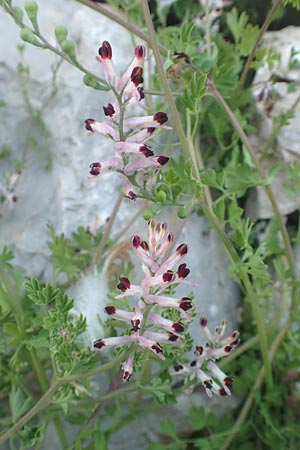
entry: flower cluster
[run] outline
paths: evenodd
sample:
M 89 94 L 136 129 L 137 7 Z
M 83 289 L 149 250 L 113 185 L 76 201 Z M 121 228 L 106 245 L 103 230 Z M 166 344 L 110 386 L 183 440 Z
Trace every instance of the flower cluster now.
M 143 81 L 143 63 L 145 56 L 145 47 L 140 45 L 135 48 L 135 56 L 127 69 L 118 80 L 112 60 L 112 49 L 108 41 L 104 41 L 99 49 L 98 59 L 104 71 L 106 80 L 114 96 L 114 100 L 103 108 L 106 119 L 110 122 L 111 125 L 100 123 L 90 118 L 85 121 L 87 131 L 110 137 L 114 142 L 115 155 L 105 161 L 93 162 L 90 166 L 90 175 L 97 176 L 111 171 L 115 171 L 126 180 L 124 187 L 125 196 L 135 201 L 139 189 L 145 189 L 149 192 L 154 187 L 159 169 L 167 163 L 169 158 L 165 156 L 154 156 L 154 152 L 146 142 L 155 135 L 161 129 L 171 129 L 165 123 L 168 119 L 167 114 L 159 111 L 152 115 L 137 117 L 126 117 L 126 112 L 129 106 L 139 104 L 144 97 L 142 85 Z
M 230 388 L 233 382 L 232 378 L 228 376 L 216 365 L 215 361 L 230 354 L 233 349 L 239 344 L 239 331 L 233 331 L 228 338 L 223 338 L 226 327 L 226 322 L 222 321 L 220 325 L 216 327 L 214 335 L 207 326 L 207 318 L 200 318 L 200 324 L 204 331 L 207 341 L 205 345 L 197 345 L 195 352 L 196 359 L 191 362 L 189 366 L 179 364 L 174 367 L 175 371 L 174 374 L 183 374 L 189 386 L 186 393 L 192 393 L 195 384 L 201 383 L 204 387 L 208 396 L 211 397 L 214 393 L 221 396 L 231 395 Z
M 172 285 L 180 283 L 193 284 L 185 280 L 190 271 L 184 263 L 179 263 L 187 253 L 188 249 L 186 244 L 179 245 L 172 256 L 166 257 L 174 241 L 174 237 L 167 229 L 166 223 L 162 222 L 155 223 L 153 219 L 149 223 L 149 238 L 148 242 L 135 235 L 132 239 L 132 248 L 141 262 L 144 277 L 139 285 L 132 285 L 127 277 L 120 277 L 118 288 L 122 293 L 115 298 L 137 297 L 136 305 L 132 311 L 120 309 L 114 306 L 108 306 L 104 309 L 111 317 L 128 323 L 130 327 L 130 333 L 122 336 L 99 339 L 94 342 L 94 348 L 101 349 L 105 347 L 111 347 L 136 344 L 129 349 L 130 354 L 123 366 L 123 379 L 128 381 L 132 373 L 134 360 L 134 351 L 139 346 L 150 350 L 161 359 L 165 359 L 162 344 L 168 343 L 177 344 L 177 339 L 183 339 L 182 333 L 185 327 L 182 321 L 174 322 L 163 316 L 163 308 L 171 308 L 177 310 L 185 321 L 191 321 L 187 311 L 192 308 L 192 301 L 190 297 L 173 298 L 166 294 Z

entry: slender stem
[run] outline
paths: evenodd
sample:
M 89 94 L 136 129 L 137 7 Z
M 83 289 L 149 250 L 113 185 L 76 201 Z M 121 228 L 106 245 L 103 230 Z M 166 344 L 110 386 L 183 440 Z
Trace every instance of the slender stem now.
M 249 412 L 252 405 L 254 399 L 253 392 L 254 392 L 261 387 L 264 378 L 265 372 L 265 367 L 262 367 L 254 384 L 252 390 L 243 406 L 239 415 L 235 423 L 231 429 L 231 433 L 225 441 L 223 445 L 220 450 L 227 450 L 228 448 L 232 448 L 231 445 L 236 435 L 240 429 L 246 418 Z M 274 358 L 276 351 L 290 326 L 290 322 L 288 320 L 284 327 L 282 327 L 279 333 L 275 339 L 271 347 L 268 357 L 270 364 Z
M 261 312 L 259 307 L 258 300 L 248 276 L 242 269 L 239 274 L 247 292 L 251 305 L 259 336 L 260 347 L 266 375 L 266 381 L 269 387 L 271 388 L 273 384 L 272 371 L 268 356 L 268 344 L 267 340 L 266 329 Z M 240 259 L 230 241 L 212 211 L 202 202 L 201 205 L 206 216 L 213 226 L 218 235 L 222 241 L 227 252 L 236 269 L 239 270 Z
M 123 198 L 122 193 L 120 193 L 114 206 L 111 216 L 110 216 L 103 234 L 99 244 L 93 256 L 91 264 L 92 267 L 96 267 L 99 262 L 109 235 L 114 221 L 116 217 L 118 211 L 121 205 L 122 201 Z
M 111 8 L 101 4 L 97 2 L 97 3 L 91 0 L 75 0 L 78 2 L 85 5 L 94 10 L 98 12 L 112 20 L 113 22 L 117 23 L 130 32 L 137 36 L 144 41 L 149 44 L 151 44 L 149 36 L 141 30 L 141 28 L 128 21 L 123 15 L 115 13 Z M 161 45 L 159 45 L 159 50 L 162 55 L 167 56 L 167 49 Z
M 282 2 L 282 0 L 276 0 L 273 5 L 268 14 L 262 26 L 254 44 L 250 54 L 248 57 L 241 76 L 240 83 L 241 87 L 243 87 L 244 86 L 246 81 L 247 75 L 249 71 L 257 49 L 259 45 L 273 18 L 273 17 L 277 10 L 280 6 Z
M 208 83 L 209 91 L 225 112 L 244 145 L 247 149 L 256 168 L 262 180 L 265 181 L 268 179 L 254 150 L 246 134 L 237 120 L 234 114 L 215 86 L 209 79 Z M 277 220 L 283 240 L 286 251 L 286 255 L 289 263 L 289 267 L 293 278 L 295 281 L 297 277 L 293 253 L 288 233 L 279 210 L 276 200 L 271 188 L 268 184 L 265 189 L 273 210 L 275 216 Z
M 168 104 L 171 112 L 174 126 L 176 129 L 179 140 L 182 147 L 183 153 L 186 159 L 189 159 L 188 143 L 183 129 L 182 122 L 177 109 L 165 72 L 161 58 L 160 49 L 158 45 L 149 7 L 147 0 L 141 0 L 141 4 L 149 36 L 148 41 L 152 49 L 161 83 L 162 83 L 166 98 Z
M 0 445 L 4 443 L 11 435 L 17 431 L 36 415 L 40 411 L 46 407 L 51 401 L 52 397 L 55 392 L 59 387 L 62 381 L 58 380 L 53 383 L 45 393 L 33 407 L 22 417 L 10 428 L 7 431 L 0 435 Z

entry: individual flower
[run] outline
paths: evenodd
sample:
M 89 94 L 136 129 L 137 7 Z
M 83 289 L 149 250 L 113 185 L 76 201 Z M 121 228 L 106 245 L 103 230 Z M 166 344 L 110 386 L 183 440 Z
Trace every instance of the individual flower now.
M 118 79 L 113 63 L 112 48 L 108 41 L 104 41 L 99 49 L 97 59 L 103 68 L 106 80 L 114 97 L 103 109 L 105 117 L 111 124 L 105 124 L 90 118 L 85 121 L 85 128 L 91 134 L 99 134 L 110 138 L 114 143 L 114 155 L 105 161 L 95 161 L 90 166 L 90 174 L 95 177 L 111 171 L 115 172 L 121 177 L 125 179 L 123 190 L 126 196 L 132 200 L 136 200 L 140 190 L 152 191 L 155 185 L 159 170 L 168 162 L 169 158 L 165 156 L 155 156 L 154 152 L 145 142 L 152 138 L 162 129 L 171 129 L 166 123 L 169 119 L 165 112 L 159 111 L 152 115 L 127 117 L 127 113 L 130 106 L 140 104 L 144 97 L 142 85 L 143 81 L 143 64 L 145 56 L 145 48 L 142 44 L 135 48 L 135 56 L 122 76 Z
M 175 365 L 173 375 L 178 374 L 182 374 L 185 378 L 188 384 L 187 393 L 191 393 L 196 385 L 201 383 L 205 389 L 206 393 L 210 398 L 214 394 L 221 396 L 226 396 L 231 395 L 230 389 L 233 383 L 233 379 L 225 374 L 217 365 L 215 361 L 230 354 L 235 347 L 239 344 L 239 331 L 234 331 L 226 338 L 223 337 L 226 327 L 226 322 L 222 321 L 220 325 L 216 327 L 213 335 L 207 326 L 207 318 L 200 318 L 200 324 L 208 341 L 203 345 L 197 345 L 195 352 L 196 359 L 191 362 L 189 366 L 181 364 Z
M 149 237 L 148 241 L 143 240 L 140 236 L 136 235 L 132 237 L 132 248 L 141 262 L 144 277 L 138 285 L 132 284 L 127 277 L 120 277 L 118 287 L 121 293 L 114 298 L 119 301 L 126 297 L 135 299 L 133 308 L 129 310 L 110 305 L 105 308 L 107 314 L 117 320 L 129 324 L 125 335 L 98 339 L 93 344 L 94 348 L 101 349 L 105 347 L 118 347 L 127 346 L 130 350 L 130 355 L 123 365 L 123 379 L 128 381 L 132 373 L 135 352 L 139 347 L 148 349 L 164 361 L 163 345 L 167 344 L 180 345 L 180 341 L 185 337 L 181 334 L 185 328 L 184 321 L 191 321 L 187 311 L 192 308 L 192 301 L 191 297 L 174 298 L 168 295 L 168 288 L 179 283 L 190 283 L 185 280 L 190 272 L 185 263 L 181 262 L 188 251 L 187 244 L 182 244 L 177 247 L 174 254 L 168 257 L 167 256 L 172 247 L 174 240 L 173 235 L 168 232 L 166 223 L 149 220 Z M 176 321 L 168 319 L 167 312 L 170 308 L 179 312 L 181 319 Z

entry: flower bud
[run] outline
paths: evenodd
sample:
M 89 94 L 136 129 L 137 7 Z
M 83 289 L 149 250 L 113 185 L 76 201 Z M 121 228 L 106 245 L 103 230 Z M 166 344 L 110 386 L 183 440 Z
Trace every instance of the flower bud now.
M 181 219 L 183 219 L 187 218 L 188 214 L 187 209 L 185 207 L 181 207 L 178 212 L 177 216 Z
M 162 190 L 159 190 L 156 194 L 156 198 L 158 202 L 163 203 L 166 201 L 167 197 L 166 193 Z
M 24 7 L 28 17 L 34 26 L 38 25 L 37 24 L 37 16 L 38 6 L 36 2 L 34 1 L 27 1 Z
M 83 78 L 83 82 L 86 86 L 91 87 L 97 90 L 103 90 L 103 89 L 100 84 L 101 83 L 98 83 L 94 77 L 89 74 L 85 74 Z
M 153 209 L 149 208 L 148 208 L 143 211 L 143 218 L 148 221 L 149 220 L 154 217 L 155 217 L 156 213 Z
M 57 41 L 61 44 L 67 37 L 68 31 L 64 26 L 60 25 L 59 25 L 55 27 L 55 34 Z
M 29 28 L 24 27 L 21 31 L 20 34 L 20 36 L 22 40 L 30 43 L 33 45 L 37 46 L 41 46 L 34 34 Z
M 74 43 L 70 40 L 66 39 L 60 43 L 61 48 L 65 54 L 66 53 L 71 59 L 75 60 L 76 58 L 76 52 Z

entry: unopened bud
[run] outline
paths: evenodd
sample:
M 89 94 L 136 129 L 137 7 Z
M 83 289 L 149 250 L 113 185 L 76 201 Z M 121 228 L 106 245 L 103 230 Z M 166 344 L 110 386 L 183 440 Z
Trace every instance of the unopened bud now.
M 55 27 L 55 34 L 57 41 L 61 44 L 67 37 L 68 31 L 64 26 L 60 25 L 59 25 Z
M 188 212 L 186 208 L 185 207 L 181 207 L 178 212 L 178 214 L 177 214 L 180 219 L 184 219 L 187 218 L 188 214 Z
M 60 43 L 62 51 L 65 53 L 72 59 L 76 59 L 76 52 L 74 43 L 70 40 L 66 39 Z
M 162 190 L 159 190 L 156 194 L 156 198 L 158 202 L 163 203 L 166 201 L 167 197 L 166 193 Z
M 83 78 L 83 82 L 86 86 L 91 87 L 97 90 L 103 90 L 103 88 L 101 86 L 92 75 L 88 74 L 85 74 Z
M 144 210 L 143 214 L 143 218 L 148 221 L 149 219 L 150 221 L 150 219 L 155 217 L 156 213 L 153 209 L 149 208 L 148 208 Z
M 24 27 L 21 31 L 20 34 L 20 36 L 22 40 L 30 43 L 33 45 L 37 46 L 41 46 L 34 34 L 29 28 Z
M 34 1 L 27 1 L 24 6 L 26 12 L 28 17 L 35 27 L 37 24 L 37 16 L 38 6 L 36 2 Z

